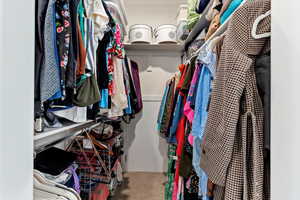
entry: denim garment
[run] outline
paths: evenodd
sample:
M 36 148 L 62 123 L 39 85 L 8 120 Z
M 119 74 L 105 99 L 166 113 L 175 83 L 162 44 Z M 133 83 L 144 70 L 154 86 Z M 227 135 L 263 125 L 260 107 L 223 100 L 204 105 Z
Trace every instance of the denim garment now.
M 175 144 L 177 143 L 176 134 L 177 129 L 179 121 L 182 115 L 183 111 L 183 98 L 179 93 L 178 95 L 175 108 L 174 111 L 173 117 L 172 124 L 170 128 L 170 131 L 168 141 L 170 143 Z
M 211 86 L 212 82 L 215 73 L 216 55 L 210 50 L 206 48 L 200 52 L 198 58 L 202 64 L 202 68 L 200 73 L 199 82 L 197 88 L 196 98 L 195 105 L 195 114 L 193 122 L 192 131 L 192 135 L 194 136 L 193 161 L 193 165 L 197 174 L 199 178 L 199 196 L 203 196 L 203 200 L 207 200 L 207 182 L 208 178 L 204 171 L 200 168 L 201 152 L 201 145 L 204 133 L 205 126 L 207 121 L 209 101 L 210 96 L 211 92 Z
M 197 95 L 198 86 L 199 82 L 199 77 L 196 82 L 194 90 L 194 94 L 191 99 L 190 107 L 194 110 L 195 110 L 196 99 Z M 199 76 L 201 71 L 200 69 Z M 201 66 L 202 68 L 202 65 Z
M 222 15 L 220 18 L 220 23 L 223 24 L 226 20 L 238 7 L 243 1 L 244 0 L 233 0 L 230 4 L 226 10 Z
M 160 133 L 161 122 L 162 123 L 163 114 L 165 111 L 166 104 L 167 98 L 167 93 L 168 95 L 170 85 L 168 83 L 165 88 L 163 96 L 160 107 L 157 121 L 157 129 Z
M 215 73 L 216 55 L 210 50 L 207 49 L 201 52 L 200 53 L 199 58 L 203 63 L 199 79 L 199 82 L 197 87 L 196 98 L 195 107 L 195 111 L 192 130 L 192 135 L 194 136 L 198 136 L 202 139 L 204 133 L 204 129 L 206 124 L 208 112 L 208 108 L 209 100 L 211 92 L 211 86 L 212 82 Z

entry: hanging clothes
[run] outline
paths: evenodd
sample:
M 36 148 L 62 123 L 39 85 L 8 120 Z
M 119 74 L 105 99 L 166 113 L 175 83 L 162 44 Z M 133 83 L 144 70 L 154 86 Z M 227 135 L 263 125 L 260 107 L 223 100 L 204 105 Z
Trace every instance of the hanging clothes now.
M 40 101 L 41 99 L 40 83 L 41 79 L 41 69 L 44 68 L 45 62 L 45 39 L 44 41 L 45 21 L 46 16 L 48 13 L 48 17 L 51 17 L 52 14 L 47 12 L 53 12 L 53 10 L 48 10 L 48 6 L 49 0 L 36 0 L 35 3 L 36 7 L 35 20 L 35 27 L 36 25 L 35 34 L 35 101 Z M 48 24 L 52 23 L 52 25 L 53 25 L 53 21 L 47 21 Z M 50 38 L 54 36 L 52 35 L 48 35 Z M 50 19 L 52 18 L 47 18 L 47 20 L 52 20 Z M 45 97 L 42 98 L 45 99 Z
M 94 23 L 94 28 L 95 26 L 94 33 L 95 41 L 101 41 L 103 38 L 105 33 L 109 28 L 108 23 L 109 25 L 109 17 L 107 13 L 103 4 L 104 4 L 102 0 L 82 0 L 84 1 L 84 5 L 86 9 L 86 12 L 87 18 L 91 19 Z
M 130 66 L 129 68 L 131 73 L 131 77 L 133 82 L 134 87 L 136 96 L 137 96 L 137 100 L 133 107 L 135 111 L 135 113 L 137 113 L 141 111 L 143 107 L 143 102 L 142 98 L 141 85 L 140 81 L 139 72 L 138 64 L 135 62 L 131 60 L 130 60 L 129 64 Z
M 228 28 L 224 42 L 216 75 L 215 87 L 212 92 L 212 96 L 209 111 L 207 124 L 202 145 L 201 163 L 201 167 L 207 174 L 210 180 L 216 185 L 214 194 L 216 200 L 221 199 L 264 199 L 263 188 L 263 170 L 264 166 L 263 155 L 263 112 L 261 103 L 256 86 L 254 67 L 254 59 L 262 50 L 266 43 L 266 39 L 254 40 L 251 35 L 252 24 L 258 16 L 270 10 L 270 1 L 266 0 L 262 1 L 258 0 L 247 1 L 234 15 Z M 259 24 L 258 33 L 270 32 L 270 18 L 268 17 Z M 252 151 L 252 156 L 246 153 Z
M 199 196 L 202 196 L 202 199 L 205 200 L 207 199 L 207 182 L 208 178 L 204 171 L 200 168 L 201 150 L 200 150 L 203 138 L 205 128 L 207 119 L 209 102 L 210 98 L 210 94 L 212 89 L 212 81 L 214 77 L 216 69 L 216 55 L 206 46 L 203 51 L 200 51 L 198 58 L 202 64 L 197 91 L 196 101 L 195 108 L 195 114 L 193 122 L 192 133 L 193 137 L 194 135 L 193 162 L 194 169 L 195 169 L 200 180 L 199 185 L 199 192 L 200 190 Z
M 78 33 L 80 30 L 77 25 L 78 21 L 78 16 L 77 9 L 79 2 L 79 0 L 73 0 L 69 2 L 70 16 L 71 25 L 72 29 L 69 53 L 69 59 L 66 71 L 67 74 L 66 79 L 66 87 L 71 89 L 76 90 L 76 71 L 78 67 L 77 58 L 78 60 L 79 52 L 79 46 Z
M 111 96 L 111 101 L 112 103 L 111 108 L 108 115 L 110 117 L 116 117 L 123 116 L 123 110 L 127 108 L 128 106 L 128 102 L 126 93 L 125 88 L 123 76 L 123 70 L 122 63 L 121 59 L 118 58 L 114 56 L 112 59 L 112 61 L 114 64 L 114 70 L 113 79 L 115 80 L 114 87 L 114 92 Z
M 166 100 L 164 112 L 162 114 L 161 122 L 160 131 L 161 135 L 162 135 L 167 138 L 169 137 L 169 135 L 168 130 L 171 118 L 172 112 L 173 103 L 174 99 L 175 91 L 175 77 L 173 77 L 170 81 L 169 85 L 169 89 L 166 98 Z
M 220 23 L 223 24 L 226 20 L 238 7 L 243 1 L 244 0 L 232 0 L 225 12 L 224 12 L 220 18 Z
M 194 110 L 191 106 L 193 96 L 196 96 L 196 92 L 195 90 L 198 83 L 199 75 L 200 75 L 201 67 L 202 67 L 200 63 L 197 63 L 197 64 L 192 80 L 188 95 L 187 100 L 187 102 L 184 107 L 184 113 L 191 124 L 193 122 L 194 116 Z
M 56 33 L 55 22 L 54 18 L 56 11 L 55 0 L 49 0 L 48 7 L 46 13 L 45 19 L 44 34 L 44 40 L 45 50 L 44 54 L 45 58 L 45 64 L 41 65 L 40 86 L 40 93 L 41 91 L 40 97 L 42 103 L 53 97 L 56 93 L 60 93 L 61 89 L 60 73 L 59 60 L 56 53 L 57 52 L 56 39 Z
M 88 117 L 94 119 L 101 116 L 111 118 L 118 119 L 126 115 L 134 119 L 134 115 L 142 110 L 143 105 L 140 84 L 138 64 L 133 61 L 125 62 L 125 53 L 120 25 L 115 23 L 116 19 L 113 18 L 103 0 L 50 0 L 37 2 L 36 21 L 36 44 L 35 67 L 35 118 L 41 121 L 40 128 L 44 125 L 51 126 L 63 126 L 63 120 L 58 119 L 53 112 L 64 109 L 69 111 L 73 106 L 87 107 Z
M 67 66 L 68 66 L 69 58 L 69 54 L 71 38 L 72 30 L 71 26 L 70 9 L 70 5 L 68 0 L 62 1 L 64 0 L 57 0 L 55 1 L 56 21 L 56 38 L 58 53 L 60 70 L 60 74 L 62 93 L 62 97 L 65 98 L 66 94 Z
M 166 185 L 165 186 L 165 200 L 172 200 L 173 188 L 174 178 L 175 162 L 174 158 L 176 155 L 176 146 L 174 145 L 169 145 L 168 148 L 168 167 L 167 176 L 168 180 Z

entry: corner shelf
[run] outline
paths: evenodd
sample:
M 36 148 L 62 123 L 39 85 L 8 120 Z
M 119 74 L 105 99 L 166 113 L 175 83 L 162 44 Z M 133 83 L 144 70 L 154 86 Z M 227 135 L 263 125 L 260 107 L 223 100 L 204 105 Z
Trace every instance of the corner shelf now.
M 126 53 L 129 55 L 150 55 L 148 54 L 157 55 L 181 55 L 183 50 L 183 45 L 181 44 L 146 44 L 138 43 L 130 44 L 126 43 L 125 46 Z

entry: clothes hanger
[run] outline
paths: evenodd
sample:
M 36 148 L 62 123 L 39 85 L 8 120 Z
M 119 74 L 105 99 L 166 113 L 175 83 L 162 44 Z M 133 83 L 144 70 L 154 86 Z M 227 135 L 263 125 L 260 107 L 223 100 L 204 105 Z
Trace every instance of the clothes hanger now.
M 40 190 L 39 190 L 35 188 L 34 191 L 34 199 L 37 200 L 61 200 L 61 196 L 56 195 L 51 193 Z
M 252 29 L 251 34 L 254 39 L 259 39 L 269 37 L 271 36 L 271 32 L 269 32 L 261 34 L 256 34 L 257 32 L 258 24 L 265 18 L 271 15 L 271 10 L 268 11 L 264 14 L 261 15 L 257 17 L 253 24 L 253 25 Z
M 218 42 L 226 35 L 226 31 L 219 36 L 217 36 L 210 41 L 208 45 L 208 49 L 213 50 Z
M 47 199 L 48 200 L 53 200 L 51 199 L 55 200 L 59 199 L 59 195 L 57 194 L 52 192 L 52 191 L 41 189 L 41 187 L 37 187 L 42 183 L 39 183 L 39 180 L 35 177 L 33 177 L 34 189 L 34 199 L 39 199 L 43 200 Z
M 78 193 L 74 190 L 73 189 L 61 184 L 55 182 L 48 179 L 39 171 L 38 170 L 34 170 L 34 178 L 38 179 L 38 181 L 39 181 L 43 184 L 50 186 L 59 188 L 67 191 L 71 193 L 76 196 L 78 200 L 80 200 L 81 199 Z
M 56 186 L 44 184 L 45 179 L 42 175 L 41 177 L 40 174 L 34 173 L 33 180 L 34 184 L 34 188 L 40 190 L 57 195 L 62 196 L 70 200 L 80 200 L 80 198 L 68 189 L 62 188 L 60 188 Z M 47 183 L 49 181 L 48 179 Z

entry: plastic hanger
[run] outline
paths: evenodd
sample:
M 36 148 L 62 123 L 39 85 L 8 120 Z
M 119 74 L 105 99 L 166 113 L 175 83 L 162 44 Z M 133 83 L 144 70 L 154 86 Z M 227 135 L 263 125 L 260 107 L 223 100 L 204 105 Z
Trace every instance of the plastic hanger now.
M 50 193 L 40 190 L 36 189 L 34 189 L 34 199 L 37 200 L 57 200 L 61 199 L 60 196 Z
M 46 200 L 44 199 L 50 200 L 54 200 L 59 199 L 59 195 L 54 192 L 41 187 L 40 188 L 41 184 L 39 181 L 39 179 L 34 176 L 33 178 L 34 188 L 34 198 L 37 199 L 41 199 Z
M 65 190 L 67 192 L 71 193 L 76 196 L 76 199 L 81 200 L 80 196 L 79 195 L 76 191 L 71 188 L 65 186 L 61 184 L 59 184 L 46 178 L 42 173 L 37 170 L 34 170 L 34 177 L 41 183 L 49 186 L 56 187 L 59 189 Z
M 76 192 L 70 191 L 70 189 L 66 187 L 56 183 L 51 182 L 50 180 L 45 180 L 47 179 L 40 174 L 40 173 L 35 170 L 33 178 L 34 184 L 34 188 L 40 190 L 57 195 L 65 197 L 70 200 L 80 200 L 80 198 L 78 194 Z M 58 187 L 59 186 L 61 187 Z
M 265 18 L 271 15 L 271 10 L 267 11 L 266 13 L 259 16 L 257 18 L 254 22 L 253 25 L 251 34 L 254 39 L 259 39 L 269 37 L 271 36 L 271 32 L 269 32 L 261 34 L 256 34 L 257 32 L 258 24 Z
M 218 42 L 226 35 L 226 31 L 219 36 L 217 36 L 210 41 L 208 45 L 208 49 L 213 50 Z
M 57 195 L 44 191 L 36 189 L 34 189 L 34 200 L 70 200 L 66 198 L 61 196 Z

